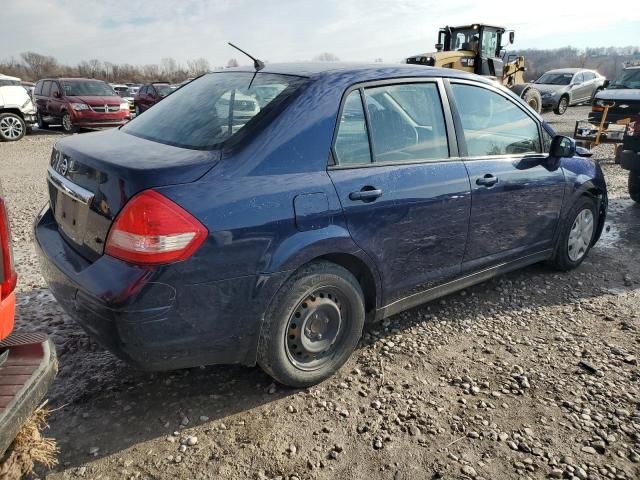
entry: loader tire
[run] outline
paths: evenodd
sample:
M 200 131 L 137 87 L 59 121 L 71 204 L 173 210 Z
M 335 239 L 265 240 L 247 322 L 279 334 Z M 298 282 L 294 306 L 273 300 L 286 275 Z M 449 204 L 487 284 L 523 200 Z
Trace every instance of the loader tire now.
M 534 110 L 540 115 L 542 108 L 542 100 L 540 92 L 536 89 L 532 88 L 528 88 L 522 96 L 523 100 Z

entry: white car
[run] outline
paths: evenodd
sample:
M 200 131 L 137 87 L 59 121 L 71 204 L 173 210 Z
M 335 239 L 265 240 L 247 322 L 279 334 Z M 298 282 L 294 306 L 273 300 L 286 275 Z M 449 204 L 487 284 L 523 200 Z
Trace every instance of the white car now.
M 21 80 L 16 77 L 11 77 L 0 74 L 0 141 L 16 141 L 21 139 L 36 123 L 36 109 L 31 98 L 23 86 L 21 86 Z

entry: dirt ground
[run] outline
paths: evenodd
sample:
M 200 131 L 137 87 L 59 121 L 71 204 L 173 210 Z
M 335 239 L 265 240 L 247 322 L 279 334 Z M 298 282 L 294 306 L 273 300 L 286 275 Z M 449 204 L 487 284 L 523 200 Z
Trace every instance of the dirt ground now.
M 276 386 L 259 368 L 216 366 L 153 374 L 135 371 L 92 342 L 59 308 L 39 274 L 30 232 L 32 221 L 47 199 L 45 172 L 51 149 L 60 133 L 35 134 L 14 144 L 0 144 L 0 175 L 10 204 L 19 274 L 18 329 L 42 329 L 55 338 L 61 369 L 48 397 L 53 412 L 48 433 L 60 446 L 59 467 L 39 475 L 51 479 L 367 479 L 531 479 L 554 478 L 591 479 L 640 479 L 640 262 L 640 209 L 627 197 L 625 172 L 612 163 L 612 148 L 599 146 L 595 153 L 606 173 L 610 198 L 607 231 L 579 270 L 562 274 L 539 265 L 498 278 L 367 327 L 359 349 L 336 376 L 320 385 L 303 391 Z M 572 134 L 575 119 L 586 117 L 588 107 L 576 107 L 563 116 L 545 115 L 559 133 Z

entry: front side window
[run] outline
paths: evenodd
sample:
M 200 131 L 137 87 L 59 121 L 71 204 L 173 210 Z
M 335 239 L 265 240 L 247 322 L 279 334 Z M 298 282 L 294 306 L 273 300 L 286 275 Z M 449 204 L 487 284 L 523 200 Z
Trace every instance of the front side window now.
M 496 31 L 490 30 L 485 30 L 482 35 L 481 56 L 487 58 L 492 58 L 496 56 L 498 45 L 498 35 Z
M 411 83 L 365 89 L 366 104 L 369 116 L 374 157 L 376 162 L 446 159 L 449 155 L 445 123 L 437 85 L 433 83 Z
M 501 95 L 485 88 L 462 84 L 452 84 L 453 95 L 462 122 L 468 155 L 472 157 L 479 156 L 487 156 L 538 153 L 542 152 L 540 137 L 537 123 L 512 101 Z
M 367 129 L 361 96 L 359 90 L 355 90 L 349 94 L 344 104 L 334 148 L 336 159 L 339 165 L 353 165 L 370 163 L 371 159 Z
M 122 128 L 124 132 L 154 141 L 187 148 L 200 149 L 213 148 L 228 139 L 264 111 L 274 110 L 278 104 L 284 101 L 296 92 L 308 80 L 296 76 L 261 73 L 245 72 L 219 72 L 205 75 L 185 85 L 168 96 L 143 115 L 138 116 Z M 256 89 L 260 87 L 268 87 L 281 92 L 261 107 Z
M 60 91 L 57 82 L 52 82 L 51 86 L 51 90 L 50 94 L 51 96 L 55 96 L 56 92 L 59 93 L 60 93 Z

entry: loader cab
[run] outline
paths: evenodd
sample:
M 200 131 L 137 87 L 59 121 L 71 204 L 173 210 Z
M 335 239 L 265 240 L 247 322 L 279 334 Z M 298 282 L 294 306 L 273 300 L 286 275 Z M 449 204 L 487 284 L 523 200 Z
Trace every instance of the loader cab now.
M 473 68 L 472 72 L 480 75 L 494 77 L 502 81 L 504 62 L 502 56 L 503 49 L 502 38 L 506 30 L 504 28 L 480 24 L 442 28 L 439 32 L 436 51 L 450 51 L 473 52 L 473 54 L 462 58 L 463 66 Z M 509 43 L 513 42 L 513 32 L 509 32 Z

